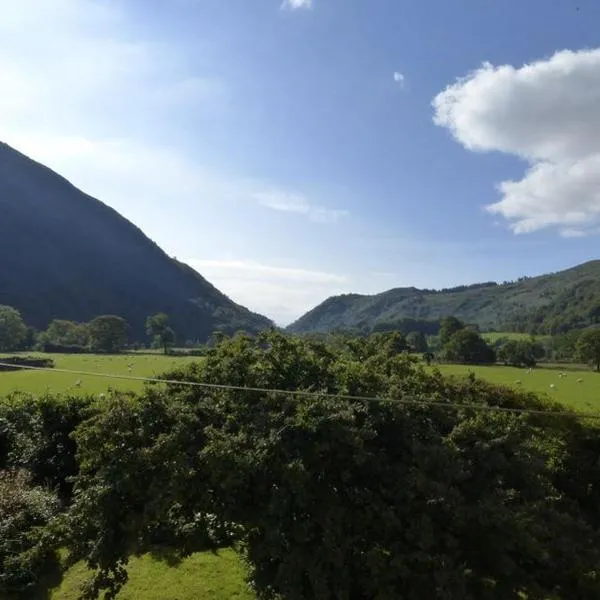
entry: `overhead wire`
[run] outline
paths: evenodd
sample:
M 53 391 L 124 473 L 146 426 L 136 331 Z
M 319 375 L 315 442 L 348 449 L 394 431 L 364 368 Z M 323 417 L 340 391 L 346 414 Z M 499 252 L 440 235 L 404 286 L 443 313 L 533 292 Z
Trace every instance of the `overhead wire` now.
M 262 393 L 279 394 L 295 397 L 307 397 L 330 398 L 361 402 L 393 402 L 403 405 L 425 407 L 435 407 L 451 409 L 472 410 L 506 413 L 536 415 L 554 417 L 566 417 L 582 419 L 600 420 L 600 413 L 588 413 L 566 410 L 562 411 L 515 407 L 508 407 L 479 404 L 408 398 L 388 398 L 380 396 L 368 396 L 326 393 L 304 390 L 291 390 L 285 389 L 235 385 L 170 379 L 158 377 L 145 377 L 130 375 L 102 373 L 89 371 L 48 367 L 41 367 L 0 362 L 0 367 L 33 371 L 41 371 L 110 379 L 135 381 L 149 383 L 197 387 L 207 389 Z

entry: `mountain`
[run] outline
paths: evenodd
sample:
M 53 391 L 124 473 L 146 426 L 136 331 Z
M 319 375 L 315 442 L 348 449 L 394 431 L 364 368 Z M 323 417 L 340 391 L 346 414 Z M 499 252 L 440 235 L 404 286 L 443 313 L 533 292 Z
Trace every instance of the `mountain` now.
M 490 282 L 441 290 L 422 290 L 414 288 L 397 288 L 375 295 L 350 294 L 332 297 L 310 311 L 288 327 L 288 331 L 300 333 L 325 332 L 340 329 L 357 329 L 363 331 L 383 330 L 397 328 L 406 330 L 417 329 L 431 333 L 440 317 L 453 315 L 469 323 L 477 324 L 482 330 L 523 331 L 534 333 L 556 333 L 597 323 L 600 319 L 600 260 L 595 260 L 561 272 L 535 277 L 524 277 L 515 282 L 500 284 Z
M 255 331 L 272 325 L 267 318 L 253 313 L 232 301 L 191 268 L 169 257 L 137 227 L 103 203 L 83 193 L 59 175 L 0 142 L 0 303 L 20 309 L 27 323 L 41 330 L 55 317 L 83 322 L 102 314 L 120 315 L 129 322 L 135 339 L 144 339 L 145 317 L 160 311 L 168 313 L 179 340 L 192 339 L 204 340 L 215 330 L 234 331 L 238 329 Z

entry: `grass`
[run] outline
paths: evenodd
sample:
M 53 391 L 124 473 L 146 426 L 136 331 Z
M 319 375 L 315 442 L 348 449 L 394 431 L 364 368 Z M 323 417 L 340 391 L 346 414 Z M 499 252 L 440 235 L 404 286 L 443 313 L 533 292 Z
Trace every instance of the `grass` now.
M 225 549 L 216 553 L 208 552 L 196 553 L 173 566 L 167 562 L 149 555 L 131 558 L 128 567 L 129 581 L 117 596 L 117 600 L 249 600 L 256 598 L 245 583 L 243 564 L 233 550 Z M 90 574 L 82 563 L 69 569 L 61 583 L 50 595 L 50 600 L 76 600 L 81 585 Z
M 25 353 L 25 354 L 52 358 L 55 362 L 55 368 L 120 375 L 128 375 L 140 377 L 152 377 L 181 365 L 200 360 L 198 357 L 177 357 L 152 354 L 97 355 L 89 354 L 51 354 Z M 109 387 L 126 391 L 140 391 L 143 387 L 143 382 L 130 380 L 112 380 L 107 378 L 47 371 L 23 371 L 14 371 L 0 372 L 0 396 L 16 391 L 24 391 L 32 393 L 78 391 L 92 393 L 106 392 Z M 74 387 L 78 380 L 82 381 L 80 387 Z
M 566 405 L 577 411 L 600 413 L 600 374 L 586 370 L 569 370 L 566 377 L 559 377 L 561 371 L 555 368 L 551 369 L 538 367 L 529 373 L 524 369 L 502 366 L 435 365 L 444 374 L 462 376 L 467 376 L 471 371 L 476 376 L 491 382 L 546 395 L 550 398 Z M 554 389 L 549 387 L 555 385 Z

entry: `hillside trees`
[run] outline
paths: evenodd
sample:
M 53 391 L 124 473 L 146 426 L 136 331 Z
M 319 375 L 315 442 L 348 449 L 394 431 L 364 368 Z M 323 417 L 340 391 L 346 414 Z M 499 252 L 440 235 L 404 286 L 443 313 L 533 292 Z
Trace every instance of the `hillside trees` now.
M 587 363 L 592 363 L 595 367 L 596 371 L 600 371 L 600 327 L 583 331 L 577 341 L 577 352 L 580 359 Z
M 27 336 L 28 331 L 19 311 L 10 306 L 0 305 L 0 351 L 10 351 L 18 349 Z
M 114 353 L 120 351 L 126 346 L 128 339 L 128 331 L 129 327 L 125 319 L 118 316 L 110 315 L 103 315 L 95 318 L 88 325 L 91 349 L 96 352 Z

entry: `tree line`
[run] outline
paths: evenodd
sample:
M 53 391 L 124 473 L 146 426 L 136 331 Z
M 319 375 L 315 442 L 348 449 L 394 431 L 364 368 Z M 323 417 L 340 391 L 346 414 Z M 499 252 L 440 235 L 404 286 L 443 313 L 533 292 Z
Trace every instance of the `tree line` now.
M 127 348 L 130 342 L 130 326 L 126 320 L 117 315 L 102 315 L 93 319 L 88 323 L 79 323 L 62 319 L 55 319 L 50 322 L 46 330 L 38 333 L 27 326 L 18 310 L 10 306 L 0 305 L 0 352 L 35 349 L 47 352 L 78 352 L 117 353 Z M 157 313 L 146 318 L 146 332 L 154 348 L 162 348 L 166 355 L 175 342 L 176 336 L 174 331 L 169 325 L 169 316 L 164 313 Z

